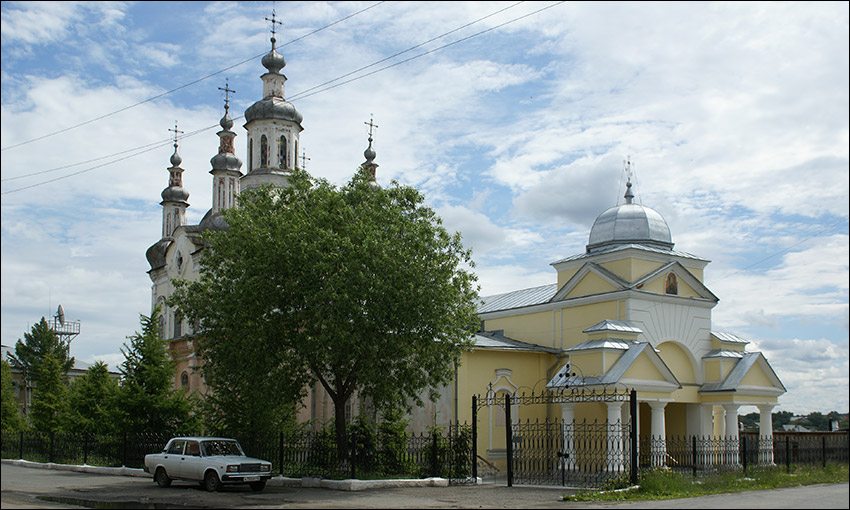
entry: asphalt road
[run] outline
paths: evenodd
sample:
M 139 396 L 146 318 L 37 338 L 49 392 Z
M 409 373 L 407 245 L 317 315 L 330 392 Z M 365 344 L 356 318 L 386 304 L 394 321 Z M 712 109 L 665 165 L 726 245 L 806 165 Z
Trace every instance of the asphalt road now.
M 559 497 L 567 491 L 559 488 L 508 487 L 495 485 L 378 489 L 350 492 L 325 489 L 295 488 L 269 485 L 260 493 L 251 492 L 248 488 L 229 488 L 217 493 L 207 493 L 198 484 L 176 482 L 169 489 L 160 489 L 151 479 L 28 468 L 3 463 L 2 468 L 2 508 L 81 508 L 55 501 L 72 502 L 94 506 L 94 501 L 107 508 L 366 508 L 660 508 L 753 508 L 778 509 L 789 508 L 850 509 L 850 491 L 847 483 L 830 484 L 674 500 L 624 503 L 586 503 L 562 502 Z

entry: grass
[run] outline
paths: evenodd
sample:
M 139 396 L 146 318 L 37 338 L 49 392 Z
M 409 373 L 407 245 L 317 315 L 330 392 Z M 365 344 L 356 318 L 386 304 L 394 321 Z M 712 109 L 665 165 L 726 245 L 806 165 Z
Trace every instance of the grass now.
M 836 483 L 847 482 L 850 477 L 850 467 L 846 464 L 827 464 L 827 467 L 815 466 L 793 466 L 789 474 L 783 467 L 748 469 L 746 477 L 741 470 L 696 478 L 690 476 L 662 470 L 653 470 L 640 473 L 637 487 L 627 490 L 628 484 L 628 478 L 613 480 L 600 490 L 584 490 L 562 497 L 566 501 L 611 501 L 675 499 L 723 493 L 729 493 L 827 483 Z

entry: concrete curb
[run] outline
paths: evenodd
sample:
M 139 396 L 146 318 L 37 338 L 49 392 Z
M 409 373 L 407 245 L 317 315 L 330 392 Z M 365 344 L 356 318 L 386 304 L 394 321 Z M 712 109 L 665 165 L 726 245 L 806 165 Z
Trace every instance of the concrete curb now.
M 110 467 L 83 465 L 71 465 L 51 463 L 41 463 L 29 461 L 21 459 L 16 460 L 10 459 L 3 459 L 1 463 L 6 463 L 21 467 L 56 470 L 80 472 L 95 474 L 99 474 L 123 476 L 143 477 L 152 478 L 152 475 L 139 468 L 115 467 Z
M 317 488 L 345 491 L 355 491 L 388 488 L 427 487 L 449 487 L 449 479 L 436 477 L 421 479 L 361 480 L 357 479 L 334 480 L 314 477 L 291 478 L 278 476 L 270 479 L 266 484 L 271 486 Z M 51 463 L 41 463 L 24 460 L 4 459 L 1 462 L 21 467 L 70 471 L 97 474 L 151 478 L 152 475 L 139 468 L 91 466 L 87 465 L 71 465 Z M 482 479 L 478 478 L 475 484 L 480 484 Z

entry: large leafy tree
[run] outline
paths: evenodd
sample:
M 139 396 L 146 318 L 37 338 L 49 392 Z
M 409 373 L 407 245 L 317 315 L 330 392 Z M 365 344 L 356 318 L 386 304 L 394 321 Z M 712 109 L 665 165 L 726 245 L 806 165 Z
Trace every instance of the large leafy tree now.
M 74 366 L 74 358 L 69 356 L 69 346 L 65 343 L 60 341 L 59 337 L 49 325 L 43 316 L 40 321 L 32 327 L 30 333 L 25 333 L 23 341 L 19 339 L 16 344 L 13 362 L 21 369 L 25 385 L 24 391 L 28 391 L 34 386 L 38 384 L 38 378 L 41 371 L 41 365 L 49 354 L 59 365 L 60 374 L 65 375 Z
M 136 332 L 128 338 L 129 344 L 125 343 L 121 350 L 126 360 L 121 364 L 119 371 L 122 376 L 118 397 L 121 429 L 130 432 L 170 432 L 182 431 L 191 432 L 197 428 L 194 401 L 182 391 L 174 389 L 173 382 L 176 369 L 168 350 L 167 341 L 161 338 L 158 316 L 160 311 L 158 306 L 150 316 L 140 315 L 142 332 Z
M 4 431 L 16 431 L 22 429 L 24 424 L 23 419 L 19 412 L 18 403 L 15 397 L 12 385 L 12 380 L 11 367 L 5 359 L 0 361 L 0 407 L 0 429 Z
M 299 401 L 306 382 L 319 381 L 334 402 L 337 445 L 345 453 L 345 405 L 355 392 L 370 398 L 378 408 L 421 401 L 420 395 L 452 380 L 454 362 L 471 343 L 471 332 L 477 324 L 474 301 L 477 293 L 469 251 L 463 248 L 459 234 L 450 235 L 416 189 L 393 183 L 387 190 L 370 185 L 368 173 L 361 169 L 350 183 L 340 188 L 296 169 L 287 188 L 266 187 L 240 195 L 239 207 L 224 212 L 229 229 L 212 233 L 207 238 L 211 245 L 202 258 L 199 282 L 179 282 L 170 302 L 198 325 L 205 375 L 214 395 L 235 394 L 278 409 L 284 396 L 291 402 Z M 265 391 L 269 384 L 280 388 L 280 393 Z
M 86 432 L 98 434 L 106 434 L 114 432 L 116 428 L 117 400 L 119 388 L 117 380 L 110 376 L 107 365 L 100 360 L 87 369 L 86 373 L 72 383 L 69 394 L 69 407 L 67 420 L 70 430 L 77 432 Z

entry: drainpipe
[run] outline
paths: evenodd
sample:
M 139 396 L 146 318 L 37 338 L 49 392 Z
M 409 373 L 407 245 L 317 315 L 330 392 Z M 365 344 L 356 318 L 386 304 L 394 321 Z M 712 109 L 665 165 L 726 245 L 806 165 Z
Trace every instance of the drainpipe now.
M 560 364 L 561 360 L 570 355 L 560 354 L 556 354 L 556 361 L 552 366 L 547 369 L 546 374 L 547 384 L 551 379 L 552 375 L 551 374 L 554 369 Z M 547 423 L 549 422 L 551 413 L 550 405 L 546 405 L 546 413 Z

